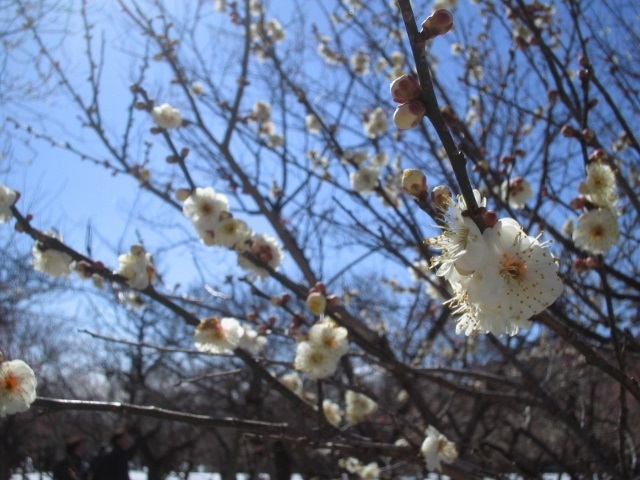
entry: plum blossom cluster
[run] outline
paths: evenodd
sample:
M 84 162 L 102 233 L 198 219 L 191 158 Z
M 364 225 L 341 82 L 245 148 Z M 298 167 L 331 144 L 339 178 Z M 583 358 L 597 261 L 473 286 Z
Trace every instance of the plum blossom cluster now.
M 340 358 L 348 352 L 349 348 L 347 329 L 339 326 L 332 320 L 326 317 L 310 328 L 306 339 L 300 342 L 297 347 L 294 363 L 296 370 L 305 373 L 308 378 L 314 380 L 327 378 L 334 374 L 337 369 Z
M 37 381 L 34 372 L 28 364 L 21 360 L 4 361 L 0 352 L 0 418 L 8 415 L 27 411 L 36 398 L 36 393 Z
M 484 215 L 486 227 L 482 232 L 470 216 L 464 198 L 460 195 L 455 203 L 451 198 L 447 203 L 444 218 L 443 233 L 435 238 L 427 239 L 425 243 L 441 250 L 441 254 L 431 259 L 437 275 L 447 280 L 453 292 L 453 297 L 450 301 L 455 313 L 460 315 L 457 321 L 456 332 L 463 332 L 467 335 L 486 333 L 515 335 L 519 329 L 528 327 L 530 318 L 552 304 L 562 292 L 562 283 L 557 273 L 558 266 L 546 243 L 539 242 L 538 238 L 527 235 L 515 220 L 508 218 L 498 220 L 493 212 L 488 212 Z M 474 191 L 478 205 L 486 211 L 486 200 Z
M 42 241 L 36 241 L 32 248 L 32 265 L 36 271 L 40 271 L 54 278 L 66 278 L 71 275 L 73 267 L 73 259 L 69 254 L 47 247 L 46 242 Z M 47 236 L 62 242 L 62 238 L 58 233 L 52 232 L 46 232 Z
M 441 433 L 433 426 L 429 426 L 426 431 L 426 437 L 421 447 L 421 453 L 425 460 L 427 469 L 431 471 L 441 471 L 441 463 L 451 464 L 458 458 L 458 452 L 455 443 L 448 440 L 446 436 Z
M 183 202 L 183 213 L 191 220 L 202 243 L 209 246 L 215 245 L 232 249 L 238 253 L 238 265 L 248 270 L 254 275 L 264 280 L 270 274 L 266 267 L 274 270 L 278 269 L 283 257 L 283 253 L 275 239 L 267 235 L 254 233 L 243 220 L 234 218 L 229 209 L 228 199 L 225 195 L 217 193 L 212 187 L 198 188 L 193 191 L 181 189 L 176 192 L 177 198 Z
M 195 330 L 195 345 L 198 350 L 209 353 L 220 354 L 228 353 L 237 348 L 241 348 L 247 351 L 253 355 L 258 355 L 266 345 L 267 339 L 249 326 L 242 326 L 237 319 L 230 317 L 222 318 L 214 317 L 210 317 L 202 320 Z
M 155 269 L 152 263 L 152 257 L 150 253 L 146 252 L 143 246 L 137 244 L 130 247 L 130 252 L 119 256 L 118 260 L 119 266 L 116 272 L 127 280 L 129 287 L 138 290 L 144 290 L 148 287 L 150 283 L 155 277 Z
M 574 206 L 585 210 L 580 216 L 572 233 L 573 240 L 576 246 L 582 250 L 595 255 L 607 253 L 618 241 L 620 234 L 616 209 L 618 198 L 615 174 L 611 166 L 602 160 L 606 160 L 606 154 L 601 150 L 596 150 L 590 157 L 590 162 L 586 168 L 586 180 L 579 185 L 579 191 L 583 196 L 571 202 Z
M 276 132 L 275 124 L 271 120 L 271 106 L 268 102 L 259 101 L 254 104 L 253 109 L 247 120 L 256 122 L 259 135 L 267 140 L 267 144 L 272 148 L 276 148 L 280 146 L 284 143 L 284 139 L 282 135 Z

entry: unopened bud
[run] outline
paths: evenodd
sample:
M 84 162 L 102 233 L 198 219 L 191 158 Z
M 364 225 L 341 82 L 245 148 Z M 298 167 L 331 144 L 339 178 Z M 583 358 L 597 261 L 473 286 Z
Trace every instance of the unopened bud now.
M 402 176 L 402 188 L 414 197 L 422 200 L 426 199 L 427 193 L 427 182 L 426 177 L 419 169 L 404 169 Z
M 576 258 L 573 263 L 573 268 L 576 273 L 581 273 L 587 270 L 588 268 L 585 259 L 581 258 Z
M 592 162 L 603 162 L 607 160 L 608 156 L 605 150 L 601 149 L 595 149 L 589 156 L 589 161 Z
M 422 24 L 423 39 L 427 40 L 446 33 L 453 27 L 453 17 L 452 13 L 445 9 L 438 9 L 429 16 Z
M 496 225 L 498 221 L 498 217 L 496 213 L 496 212 L 490 210 L 486 211 L 482 214 L 482 219 L 486 227 L 491 228 Z
M 573 198 L 570 202 L 570 207 L 573 209 L 578 210 L 583 209 L 586 203 L 586 198 L 582 196 L 578 196 L 580 197 Z
M 434 188 L 431 193 L 431 198 L 432 202 L 436 208 L 442 209 L 446 209 L 450 203 L 451 199 L 451 191 L 447 187 L 443 185 L 439 185 Z
M 592 130 L 588 129 L 583 129 L 582 134 L 584 141 L 588 144 L 589 144 L 593 141 L 595 137 L 595 133 Z
M 419 125 L 426 112 L 426 109 L 423 103 L 419 101 L 410 101 L 397 107 L 394 113 L 393 119 L 398 129 L 403 130 L 414 128 Z
M 561 133 L 563 136 L 568 138 L 577 136 L 578 132 L 575 128 L 570 125 L 566 124 L 568 125 L 564 125 L 561 129 Z
M 585 263 L 587 267 L 587 268 L 592 269 L 597 268 L 599 265 L 598 259 L 596 257 L 590 256 L 586 258 Z
M 421 87 L 418 81 L 414 77 L 407 75 L 403 75 L 392 82 L 390 86 L 390 91 L 394 102 L 402 104 L 414 100 L 419 99 L 421 95 Z
M 306 300 L 307 306 L 310 311 L 315 315 L 323 315 L 326 307 L 326 299 L 324 295 L 318 292 L 314 292 L 309 295 Z
M 183 202 L 187 200 L 187 199 L 191 194 L 191 190 L 184 188 L 178 188 L 175 192 L 175 198 L 179 201 Z

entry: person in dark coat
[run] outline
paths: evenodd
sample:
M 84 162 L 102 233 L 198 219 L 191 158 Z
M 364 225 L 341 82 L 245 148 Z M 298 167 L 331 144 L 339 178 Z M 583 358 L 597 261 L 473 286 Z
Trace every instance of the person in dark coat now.
M 135 452 L 135 446 L 134 441 L 130 434 L 125 431 L 117 431 L 111 438 L 111 447 L 110 451 L 98 456 L 92 463 L 91 469 L 93 473 L 92 480 L 130 480 L 129 473 L 128 463 Z
M 66 454 L 64 459 L 56 463 L 53 469 L 53 480 L 89 480 L 89 466 L 83 457 L 83 442 L 81 437 L 70 437 L 66 443 Z

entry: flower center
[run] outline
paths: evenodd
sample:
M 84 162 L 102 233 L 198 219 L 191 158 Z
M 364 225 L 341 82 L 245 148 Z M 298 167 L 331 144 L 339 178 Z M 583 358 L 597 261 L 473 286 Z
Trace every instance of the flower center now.
M 521 280 L 525 277 L 526 269 L 526 264 L 522 261 L 518 259 L 513 259 L 507 255 L 504 255 L 504 259 L 500 271 L 501 276 L 506 277 L 512 278 L 516 280 Z
M 256 255 L 259 260 L 264 263 L 268 264 L 274 257 L 273 258 L 273 253 L 270 247 L 266 245 L 260 245 L 256 250 Z
M 4 377 L 1 382 L 0 385 L 2 389 L 7 391 L 10 393 L 14 392 L 18 389 L 19 383 L 18 379 L 16 377 L 9 373 L 8 376 Z
M 206 216 L 210 215 L 215 211 L 214 207 L 211 203 L 207 202 L 203 202 L 200 206 L 199 210 L 202 215 Z
M 591 229 L 590 234 L 591 238 L 595 240 L 599 240 L 603 238 L 605 233 L 604 228 L 600 225 L 596 225 Z

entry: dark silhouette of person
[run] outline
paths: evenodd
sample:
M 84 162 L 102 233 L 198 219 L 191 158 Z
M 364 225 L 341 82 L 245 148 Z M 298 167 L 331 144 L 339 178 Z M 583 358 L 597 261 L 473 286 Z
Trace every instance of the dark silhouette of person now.
M 128 463 L 135 452 L 135 445 L 134 440 L 128 432 L 121 430 L 114 433 L 110 439 L 111 449 L 107 452 L 98 456 L 92 463 L 91 469 L 93 473 L 92 480 L 130 480 L 129 473 Z
M 81 437 L 76 436 L 70 438 L 66 441 L 65 458 L 56 463 L 53 468 L 53 480 L 89 480 L 89 466 L 83 457 L 83 441 Z

